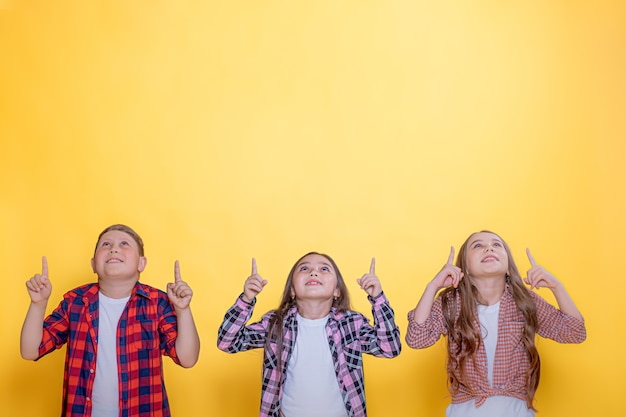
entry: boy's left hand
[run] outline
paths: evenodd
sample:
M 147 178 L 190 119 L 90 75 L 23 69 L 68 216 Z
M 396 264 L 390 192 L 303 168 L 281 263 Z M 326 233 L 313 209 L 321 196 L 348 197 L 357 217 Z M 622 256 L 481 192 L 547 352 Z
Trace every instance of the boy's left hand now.
M 526 250 L 529 261 L 530 261 L 531 267 L 527 272 L 527 278 L 523 278 L 526 284 L 530 285 L 530 289 L 537 289 L 543 287 L 553 289 L 559 286 L 560 282 L 555 276 L 550 273 L 543 267 L 537 264 L 533 257 L 528 248 Z
M 175 276 L 174 283 L 167 283 L 167 292 L 170 302 L 178 309 L 183 309 L 188 308 L 193 294 L 193 292 L 186 282 L 182 281 L 180 273 L 179 261 L 177 259 L 175 262 Z
M 382 287 L 378 277 L 376 276 L 375 271 L 375 258 L 372 258 L 370 269 L 369 273 L 364 275 L 359 279 L 357 279 L 357 282 L 363 290 L 367 292 L 370 297 L 376 297 L 382 293 Z

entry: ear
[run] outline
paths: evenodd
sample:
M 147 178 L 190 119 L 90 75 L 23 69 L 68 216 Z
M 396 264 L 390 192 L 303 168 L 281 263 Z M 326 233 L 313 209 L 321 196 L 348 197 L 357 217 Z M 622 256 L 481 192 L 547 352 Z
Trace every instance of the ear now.
M 95 274 L 96 272 L 95 262 L 94 258 L 92 258 L 90 263 L 91 263 L 92 270 Z
M 295 291 L 292 285 L 290 292 L 291 297 L 294 298 L 295 298 Z
M 339 298 L 341 296 L 341 292 L 340 292 L 339 288 L 335 288 L 334 293 L 333 292 L 334 297 Z
M 144 268 L 145 269 L 147 262 L 147 258 L 143 257 L 140 257 L 139 259 L 138 268 L 138 272 L 143 272 Z

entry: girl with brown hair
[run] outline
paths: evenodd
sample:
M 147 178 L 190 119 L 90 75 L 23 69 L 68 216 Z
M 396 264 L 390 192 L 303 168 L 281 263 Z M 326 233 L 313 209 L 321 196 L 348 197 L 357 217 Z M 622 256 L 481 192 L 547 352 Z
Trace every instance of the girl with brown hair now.
M 375 273 L 374 259 L 368 272 L 356 281 L 367 294 L 372 307 L 373 325 L 361 314 L 351 310 L 347 287 L 334 261 L 328 255 L 310 252 L 295 262 L 287 279 L 279 307 L 263 315 L 260 321 L 246 325 L 252 314 L 256 298 L 267 283 L 257 272 L 256 260 L 252 260 L 252 273 L 245 283 L 243 292 L 226 314 L 218 333 L 218 348 L 230 354 L 257 348 L 264 348 L 263 373 L 260 417 L 310 417 L 314 416 L 337 417 L 366 417 L 366 409 L 362 354 L 370 354 L 377 357 L 393 358 L 400 353 L 401 343 L 393 312 Z
M 535 334 L 563 343 L 582 343 L 587 336 L 583 318 L 561 282 L 541 266 L 537 264 L 528 249 L 527 253 L 531 266 L 526 278 L 522 279 L 507 244 L 495 233 L 483 231 L 472 235 L 463 243 L 454 266 L 454 247 L 450 253 L 448 261 L 427 286 L 416 308 L 410 312 L 406 341 L 409 346 L 417 349 L 431 346 L 444 334 L 448 340 L 448 355 L 447 362 L 448 384 L 452 399 L 446 411 L 446 417 L 531 417 L 535 415 L 533 401 L 539 383 L 540 369 L 539 355 L 535 343 Z M 557 309 L 531 290 L 545 287 L 551 290 L 558 304 Z

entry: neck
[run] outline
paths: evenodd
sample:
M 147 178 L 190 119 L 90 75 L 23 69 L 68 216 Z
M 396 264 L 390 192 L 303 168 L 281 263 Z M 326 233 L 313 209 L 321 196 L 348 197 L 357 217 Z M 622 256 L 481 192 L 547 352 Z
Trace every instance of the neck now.
M 503 295 L 505 287 L 505 279 L 502 277 L 487 277 L 485 278 L 474 278 L 473 282 L 479 292 L 480 298 L 479 303 L 487 305 L 492 305 L 497 303 Z
M 132 280 L 114 280 L 99 278 L 98 280 L 99 290 L 106 296 L 110 298 L 117 299 L 124 298 L 130 296 L 136 283 L 138 279 L 136 278 Z
M 304 300 L 296 299 L 296 303 L 299 315 L 303 317 L 309 319 L 317 319 L 325 317 L 328 315 L 331 309 L 333 301 L 332 299 L 328 300 Z

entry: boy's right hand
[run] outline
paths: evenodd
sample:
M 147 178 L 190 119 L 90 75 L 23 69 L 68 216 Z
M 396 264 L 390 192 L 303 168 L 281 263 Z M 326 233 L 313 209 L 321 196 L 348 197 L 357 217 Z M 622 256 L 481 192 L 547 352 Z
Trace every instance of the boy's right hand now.
M 252 303 L 255 297 L 261 292 L 268 281 L 263 279 L 257 272 L 257 267 L 255 258 L 252 258 L 252 272 L 245 282 L 244 286 L 243 299 L 245 301 L 248 303 Z
M 439 290 L 451 286 L 457 288 L 464 275 L 461 269 L 454 265 L 453 263 L 455 252 L 454 247 L 451 247 L 450 255 L 447 262 L 438 274 L 434 278 L 431 282 L 431 285 L 435 286 L 437 290 Z
M 30 280 L 26 281 L 26 286 L 32 303 L 46 302 L 51 295 L 52 287 L 48 277 L 48 270 L 47 259 L 44 255 L 42 258 L 42 274 L 35 274 Z

